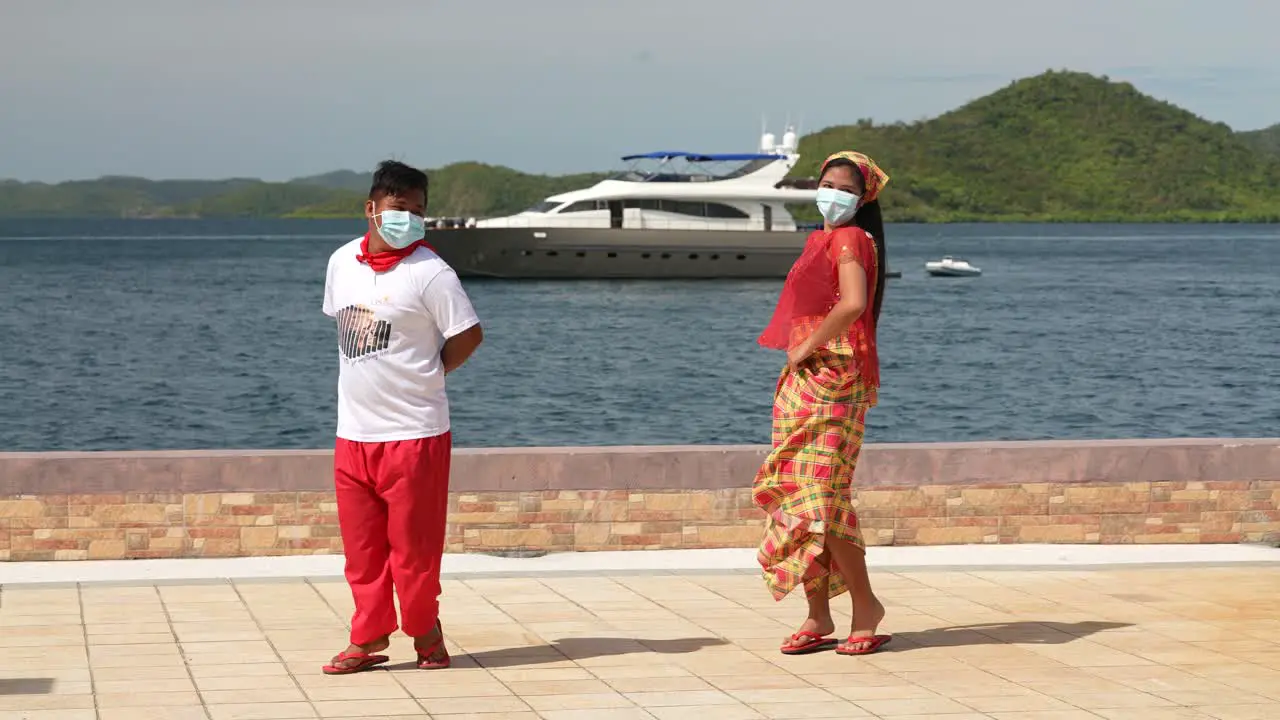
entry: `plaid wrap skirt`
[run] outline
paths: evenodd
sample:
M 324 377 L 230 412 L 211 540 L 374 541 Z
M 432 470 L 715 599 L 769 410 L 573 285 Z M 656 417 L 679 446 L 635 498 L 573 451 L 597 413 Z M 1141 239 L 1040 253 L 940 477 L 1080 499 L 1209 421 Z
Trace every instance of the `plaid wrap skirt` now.
M 809 596 L 824 589 L 831 598 L 847 591 L 846 582 L 824 552 L 826 536 L 835 536 L 862 546 L 863 542 L 850 490 L 863 438 L 866 410 L 876 402 L 876 389 L 864 383 L 847 354 L 825 348 L 809 358 L 798 372 L 785 367 L 777 383 L 773 412 L 772 449 L 753 482 L 754 503 L 767 514 L 765 533 L 757 555 L 768 587 L 776 600 L 780 600 L 801 584 Z

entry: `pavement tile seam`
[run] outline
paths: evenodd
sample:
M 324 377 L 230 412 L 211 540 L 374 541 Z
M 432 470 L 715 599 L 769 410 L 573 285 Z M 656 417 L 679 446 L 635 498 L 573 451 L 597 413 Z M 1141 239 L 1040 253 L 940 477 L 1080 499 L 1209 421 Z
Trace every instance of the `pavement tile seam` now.
M 1280 571 L 1241 567 L 1186 569 L 1163 568 L 1060 571 L 877 571 L 873 579 L 892 613 L 885 629 L 897 633 L 888 651 L 866 658 L 840 658 L 830 653 L 791 659 L 777 653 L 777 642 L 803 614 L 803 597 L 775 604 L 748 574 L 610 575 L 559 580 L 543 576 L 449 580 L 443 599 L 446 618 L 460 616 L 452 642 L 458 667 L 444 676 L 411 669 L 411 663 L 348 678 L 321 677 L 318 666 L 332 654 L 325 637 L 345 638 L 350 595 L 342 582 L 244 582 L 88 584 L 64 588 L 0 588 L 0 678 L 0 719 L 15 711 L 37 717 L 85 712 L 112 720 L 134 704 L 153 703 L 158 720 L 366 714 L 413 717 L 486 711 L 528 718 L 682 718 L 787 717 L 789 696 L 825 693 L 851 717 L 1047 718 L 1219 718 L 1280 717 L 1280 622 L 1269 599 L 1280 593 Z M 121 654 L 167 679 L 140 686 L 111 659 Z M 265 654 L 252 668 L 261 680 L 239 679 L 234 648 Z M 202 686 L 201 678 L 231 678 Z

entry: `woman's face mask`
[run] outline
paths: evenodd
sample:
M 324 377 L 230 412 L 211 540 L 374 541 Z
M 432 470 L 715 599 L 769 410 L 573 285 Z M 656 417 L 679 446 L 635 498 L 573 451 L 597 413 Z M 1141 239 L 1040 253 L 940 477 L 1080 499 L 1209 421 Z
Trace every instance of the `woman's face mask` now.
M 846 224 L 852 219 L 858 208 L 860 199 L 858 192 L 862 186 L 858 181 L 860 172 L 857 168 L 846 165 L 839 165 L 825 169 L 816 196 L 817 208 L 829 226 L 834 227 Z
M 859 196 L 848 192 L 829 187 L 818 188 L 816 199 L 816 204 L 825 221 L 832 226 L 838 226 L 847 223 L 854 215 L 858 206 Z

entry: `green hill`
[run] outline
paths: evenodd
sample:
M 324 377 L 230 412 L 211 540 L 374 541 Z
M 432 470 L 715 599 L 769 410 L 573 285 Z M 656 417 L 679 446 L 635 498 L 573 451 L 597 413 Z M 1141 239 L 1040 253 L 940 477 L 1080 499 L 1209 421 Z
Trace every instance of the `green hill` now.
M 525 209 L 548 196 L 589 186 L 604 178 L 605 174 L 581 174 L 561 176 L 530 175 L 505 167 L 468 162 L 454 164 L 429 172 L 431 213 L 438 215 L 473 216 L 511 214 Z M 351 215 L 354 211 L 358 215 L 372 176 L 346 171 L 297 180 L 294 183 L 314 182 L 360 188 L 357 198 L 335 197 L 328 201 L 300 207 L 291 215 L 301 217 L 321 217 Z
M 826 154 L 853 147 L 873 156 L 892 177 L 883 201 L 886 218 L 899 221 L 1029 220 L 1096 221 L 1280 221 L 1280 159 L 1260 154 L 1226 125 L 1209 122 L 1175 106 L 1143 95 L 1130 85 L 1078 73 L 1052 72 L 1023 80 L 934 119 L 911 124 L 877 125 L 868 122 L 826 129 L 802 138 L 800 175 L 813 175 Z
M 268 184 L 255 179 L 201 180 L 172 180 L 158 181 L 126 176 L 108 176 L 94 180 L 72 181 L 57 184 L 21 183 L 10 180 L 0 181 L 0 217 L 130 217 L 171 216 L 185 213 L 179 206 L 197 203 L 201 200 Z
M 345 170 L 283 182 L 268 182 L 252 179 L 208 181 L 154 181 L 136 178 L 112 177 L 55 184 L 29 183 L 0 180 L 0 217 L 354 217 L 360 215 L 372 174 Z M 472 163 L 459 163 L 431 171 L 431 213 L 438 215 L 489 215 L 514 213 L 527 208 L 549 195 L 589 186 L 604 178 L 605 174 L 580 174 L 561 176 L 531 175 L 504 167 Z
M 290 182 L 312 185 L 361 193 L 367 193 L 371 178 L 371 173 L 365 173 L 348 170 L 339 170 L 319 175 L 297 178 Z
M 1280 221 L 1280 126 L 1240 133 L 1143 94 L 1130 85 L 1079 73 L 1051 72 L 1021 80 L 939 117 L 910 124 L 877 125 L 870 121 L 828 128 L 801 139 L 802 162 L 792 174 L 811 177 L 826 154 L 841 149 L 856 148 L 876 158 L 893 177 L 884 199 L 886 219 L 901 222 L 1000 221 Z M 0 217 L 358 217 L 370 178 L 369 173 L 343 170 L 275 184 L 252 179 L 157 181 L 122 176 L 52 184 L 0 181 Z M 481 216 L 514 213 L 550 195 L 594 184 L 603 174 L 548 176 L 523 173 L 509 168 L 468 162 L 431 170 L 431 214 Z M 812 207 L 796 208 L 808 220 L 817 216 Z
M 1238 136 L 1256 151 L 1275 157 L 1280 159 L 1280 122 L 1267 128 L 1258 130 L 1238 133 Z

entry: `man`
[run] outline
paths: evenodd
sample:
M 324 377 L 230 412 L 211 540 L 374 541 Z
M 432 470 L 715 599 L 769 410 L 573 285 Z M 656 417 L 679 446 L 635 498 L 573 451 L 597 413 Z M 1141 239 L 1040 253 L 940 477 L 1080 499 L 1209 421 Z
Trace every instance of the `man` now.
M 365 207 L 369 231 L 336 251 L 328 262 L 323 311 L 337 320 L 340 361 L 335 476 L 339 521 L 346 560 L 345 572 L 355 603 L 349 647 L 322 669 L 329 674 L 349 674 L 388 662 L 383 652 L 397 627 L 393 591 L 400 601 L 402 630 L 414 639 L 420 669 L 439 669 L 450 665 L 439 621 L 440 565 L 445 542 L 451 438 L 445 375 L 463 364 L 484 338 L 476 314 L 454 271 L 424 241 L 428 178 L 423 172 L 392 160 L 378 166 Z

